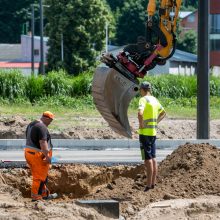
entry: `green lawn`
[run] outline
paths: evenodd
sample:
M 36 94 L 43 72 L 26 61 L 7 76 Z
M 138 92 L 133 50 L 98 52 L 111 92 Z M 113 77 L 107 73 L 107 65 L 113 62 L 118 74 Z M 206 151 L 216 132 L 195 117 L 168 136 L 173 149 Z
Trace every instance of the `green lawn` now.
M 93 104 L 85 104 L 79 101 L 80 104 L 75 107 L 63 106 L 58 104 L 54 105 L 50 103 L 46 104 L 32 105 L 27 103 L 21 104 L 22 103 L 16 104 L 0 104 L 0 112 L 1 116 L 11 116 L 16 115 L 20 116 L 25 117 L 31 120 L 40 116 L 43 111 L 49 110 L 55 113 L 57 121 L 65 120 L 66 121 L 73 120 L 73 118 L 76 118 L 75 123 L 80 123 L 80 120 L 77 121 L 77 118 L 82 117 L 101 117 L 99 113 L 95 108 Z M 196 119 L 196 104 L 195 100 L 181 99 L 173 100 L 169 99 L 164 99 L 160 99 L 160 100 L 165 109 L 169 118 L 181 118 Z M 219 112 L 220 108 L 220 98 L 212 97 L 210 101 L 211 105 L 210 106 L 210 113 L 211 119 L 216 119 L 220 118 Z M 137 111 L 138 101 L 138 97 L 134 100 L 133 100 L 129 109 L 129 115 L 136 117 Z

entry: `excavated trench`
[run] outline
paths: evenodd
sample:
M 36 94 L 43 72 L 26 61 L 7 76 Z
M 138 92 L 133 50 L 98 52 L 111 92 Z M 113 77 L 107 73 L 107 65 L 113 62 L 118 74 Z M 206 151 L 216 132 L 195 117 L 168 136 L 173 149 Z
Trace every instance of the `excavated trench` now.
M 49 177 L 48 186 L 51 192 L 55 192 L 61 195 L 66 195 L 70 198 L 80 198 L 86 195 L 90 194 L 95 191 L 97 187 L 113 182 L 120 177 L 130 178 L 134 179 L 137 174 L 144 172 L 143 166 L 123 166 L 123 165 L 111 167 L 103 167 L 91 165 L 84 165 L 75 164 L 71 165 L 53 165 L 50 171 Z M 17 189 L 21 192 L 24 197 L 30 197 L 31 180 L 30 176 L 31 174 L 29 168 L 11 168 L 7 169 L 1 169 L 2 177 L 5 183 Z
M 78 198 L 89 199 L 114 199 L 120 201 L 120 210 L 123 216 L 128 217 L 134 215 L 149 204 L 154 202 L 173 199 L 196 198 L 200 196 L 209 195 L 220 197 L 220 150 L 214 146 L 207 144 L 187 144 L 179 147 L 178 149 L 174 150 L 172 154 L 167 156 L 159 165 L 158 170 L 158 177 L 157 186 L 152 190 L 146 193 L 143 192 L 146 182 L 146 177 L 143 165 L 133 166 L 128 166 L 122 165 L 109 167 L 105 166 L 85 165 L 81 164 L 55 165 L 51 168 L 49 175 L 49 187 L 51 191 L 60 194 L 62 202 L 66 203 Z M 30 194 L 31 180 L 29 168 L 4 168 L 0 170 L 0 184 L 11 186 L 19 190 L 24 198 L 29 198 Z M 220 206 L 219 202 L 213 210 L 216 211 Z

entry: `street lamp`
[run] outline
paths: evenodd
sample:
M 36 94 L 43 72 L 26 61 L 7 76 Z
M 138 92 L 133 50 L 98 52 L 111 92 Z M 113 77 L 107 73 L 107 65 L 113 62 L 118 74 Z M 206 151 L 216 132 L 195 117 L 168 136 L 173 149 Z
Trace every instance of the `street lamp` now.
M 106 41 L 106 53 L 108 53 L 108 22 L 106 22 L 105 27 Z
M 31 25 L 31 65 L 32 73 L 34 76 L 34 37 L 35 33 L 34 22 L 35 18 L 34 11 L 34 4 L 31 5 L 32 10 Z
M 44 53 L 43 38 L 43 23 L 44 25 L 43 18 L 43 7 L 42 0 L 38 0 L 41 2 L 39 2 L 40 6 L 40 72 L 43 76 L 45 74 L 44 61 Z
M 61 35 L 61 60 L 63 63 L 64 59 L 64 49 L 63 46 L 64 48 L 63 41 L 63 32 Z
M 50 7 L 47 5 L 43 5 L 42 0 L 39 0 L 40 14 L 40 62 L 39 64 L 40 70 L 39 72 L 44 75 L 45 74 L 44 59 L 44 53 L 43 30 L 44 23 L 43 20 L 43 7 Z M 33 4 L 31 5 L 32 11 L 32 43 L 32 54 L 31 58 L 32 62 L 32 72 L 34 72 L 34 34 L 35 36 L 34 23 L 34 7 L 38 5 L 35 4 Z

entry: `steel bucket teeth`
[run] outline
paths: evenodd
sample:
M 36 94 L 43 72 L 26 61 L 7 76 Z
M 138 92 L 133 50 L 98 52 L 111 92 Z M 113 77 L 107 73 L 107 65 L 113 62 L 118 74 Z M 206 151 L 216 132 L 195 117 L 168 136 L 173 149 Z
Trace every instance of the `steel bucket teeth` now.
M 132 99 L 138 92 L 139 86 L 125 77 L 114 69 L 106 67 L 98 67 L 95 72 L 93 80 L 92 90 L 92 94 L 94 102 L 96 107 L 103 117 L 108 123 L 111 128 L 117 133 L 126 137 L 131 138 L 132 136 L 131 130 L 128 119 L 127 112 L 129 104 Z

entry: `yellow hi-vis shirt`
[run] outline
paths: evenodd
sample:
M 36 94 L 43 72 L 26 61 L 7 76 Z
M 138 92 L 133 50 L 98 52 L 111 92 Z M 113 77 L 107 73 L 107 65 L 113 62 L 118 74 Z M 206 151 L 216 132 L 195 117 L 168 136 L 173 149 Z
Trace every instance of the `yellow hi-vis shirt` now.
M 139 134 L 149 136 L 156 136 L 157 132 L 157 120 L 159 115 L 164 109 L 157 99 L 155 97 L 151 96 L 145 96 L 139 99 L 139 110 L 143 110 L 143 111 L 144 128 L 139 130 Z

